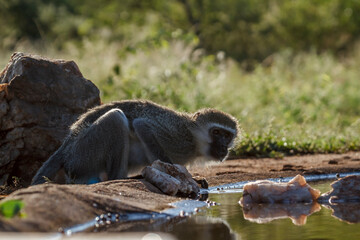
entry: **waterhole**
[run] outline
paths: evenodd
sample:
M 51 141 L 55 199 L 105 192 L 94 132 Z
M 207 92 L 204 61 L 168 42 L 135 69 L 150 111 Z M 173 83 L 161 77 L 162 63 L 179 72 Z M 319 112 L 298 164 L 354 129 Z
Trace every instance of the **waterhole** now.
M 192 217 L 187 221 L 176 225 L 170 232 L 179 239 L 189 240 L 190 239 L 258 239 L 285 239 L 289 240 L 294 239 L 343 239 L 356 240 L 360 239 L 360 205 L 350 203 L 345 205 L 340 209 L 335 209 L 335 211 L 327 206 L 319 205 L 315 207 L 310 204 L 302 204 L 290 205 L 282 204 L 270 206 L 261 205 L 265 208 L 255 209 L 255 213 L 250 214 L 245 212 L 238 202 L 242 195 L 241 191 L 231 193 L 219 193 L 209 194 L 209 200 L 219 204 L 205 209 L 197 215 Z M 323 193 L 331 189 L 330 184 L 333 181 L 322 181 L 314 183 L 310 183 L 312 187 L 318 189 Z M 263 218 L 249 218 L 249 216 L 260 216 Z M 312 207 L 314 212 L 309 214 Z M 343 219 L 339 218 L 340 214 Z
M 135 232 L 144 231 L 169 233 L 179 240 L 189 240 L 194 239 L 198 240 L 221 239 L 333 239 L 360 239 L 360 203 L 351 203 L 334 205 L 306 204 L 275 204 L 269 205 L 263 204 L 247 209 L 242 208 L 239 204 L 242 193 L 244 182 L 214 187 L 202 192 L 209 195 L 207 201 L 184 201 L 175 205 L 178 209 L 154 214 L 131 214 L 127 216 L 110 215 L 101 223 L 101 217 L 89 225 L 96 226 L 91 232 L 116 232 L 121 231 L 121 225 L 129 221 L 145 220 L 144 224 L 139 225 L 129 230 Z M 323 180 L 332 179 L 337 176 L 327 176 L 310 177 L 306 179 L 312 187 L 318 189 L 323 193 L 331 190 L 330 183 L 334 180 Z M 285 182 L 290 179 L 274 179 L 272 180 Z M 112 224 L 106 225 L 106 219 L 111 220 Z M 69 230 L 77 232 L 75 227 Z M 83 227 L 77 231 L 83 231 Z

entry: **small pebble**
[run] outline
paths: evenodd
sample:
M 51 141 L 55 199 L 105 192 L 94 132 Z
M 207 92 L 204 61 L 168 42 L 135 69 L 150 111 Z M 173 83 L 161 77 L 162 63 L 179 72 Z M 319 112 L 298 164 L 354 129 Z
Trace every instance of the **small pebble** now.
M 181 211 L 180 211 L 179 215 L 180 217 L 184 217 L 185 216 L 185 212 L 183 210 Z
M 101 214 L 100 216 L 100 220 L 103 221 L 107 220 L 106 219 L 106 218 L 105 214 Z

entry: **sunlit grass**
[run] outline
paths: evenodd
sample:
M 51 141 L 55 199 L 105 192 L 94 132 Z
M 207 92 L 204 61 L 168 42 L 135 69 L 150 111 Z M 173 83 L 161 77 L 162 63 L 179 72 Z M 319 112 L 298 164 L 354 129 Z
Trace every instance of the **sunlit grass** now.
M 240 155 L 281 157 L 288 154 L 298 154 L 324 152 L 341 152 L 360 149 L 360 93 L 360 67 L 360 53 L 358 48 L 353 55 L 341 61 L 330 54 L 302 53 L 294 54 L 289 51 L 276 54 L 268 58 L 264 64 L 259 64 L 252 73 L 244 71 L 233 61 L 224 59 L 222 53 L 216 55 L 203 55 L 200 50 L 193 51 L 194 44 L 176 40 L 171 42 L 162 41 L 154 48 L 139 47 L 138 49 L 127 49 L 120 43 L 112 43 L 85 41 L 80 46 L 69 43 L 65 49 L 58 51 L 50 46 L 43 48 L 21 43 L 16 50 L 40 54 L 52 58 L 60 58 L 76 61 L 85 77 L 93 81 L 100 88 L 103 102 L 122 99 L 137 98 L 149 99 L 181 111 L 192 111 L 204 107 L 214 107 L 232 114 L 239 119 L 243 132 L 235 152 Z M 4 67 L 12 53 L 2 52 L 0 62 Z

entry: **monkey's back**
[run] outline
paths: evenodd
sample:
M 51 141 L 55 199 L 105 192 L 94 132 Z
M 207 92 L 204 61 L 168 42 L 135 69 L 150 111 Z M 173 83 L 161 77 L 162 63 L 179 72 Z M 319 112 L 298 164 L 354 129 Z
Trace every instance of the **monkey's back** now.
M 128 120 L 131 126 L 134 119 L 138 118 L 151 119 L 159 123 L 163 123 L 165 121 L 171 125 L 181 122 L 179 119 L 191 121 L 190 117 L 185 113 L 180 113 L 147 100 L 124 100 L 122 101 L 117 101 L 95 107 L 82 115 L 80 117 L 72 126 L 72 130 L 76 130 L 77 126 L 82 127 L 89 125 L 93 123 L 101 116 L 110 110 L 116 108 L 121 109 L 124 113 Z
M 136 119 L 142 118 L 156 129 L 155 135 L 159 144 L 166 146 L 170 153 L 172 154 L 172 159 L 183 158 L 189 153 L 194 152 L 193 149 L 195 147 L 194 140 L 189 128 L 194 124 L 189 114 L 185 113 L 181 113 L 159 105 L 153 102 L 145 100 L 125 100 L 121 101 L 116 101 L 96 107 L 83 114 L 71 127 L 71 136 L 75 137 L 84 129 L 90 126 L 101 116 L 112 109 L 117 108 L 123 111 L 129 122 L 130 131 L 134 131 L 132 122 Z M 185 148 L 187 152 L 183 152 Z

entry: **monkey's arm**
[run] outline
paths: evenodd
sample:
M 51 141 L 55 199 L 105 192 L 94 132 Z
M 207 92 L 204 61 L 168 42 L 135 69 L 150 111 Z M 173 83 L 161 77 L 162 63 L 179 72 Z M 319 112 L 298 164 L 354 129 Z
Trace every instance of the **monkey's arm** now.
M 146 120 L 138 118 L 133 121 L 133 125 L 136 135 L 138 136 L 142 143 L 155 159 L 154 160 L 158 159 L 164 162 L 171 163 L 173 163 L 172 162 L 168 156 L 166 156 L 165 152 L 156 139 L 152 131 L 152 127 Z

